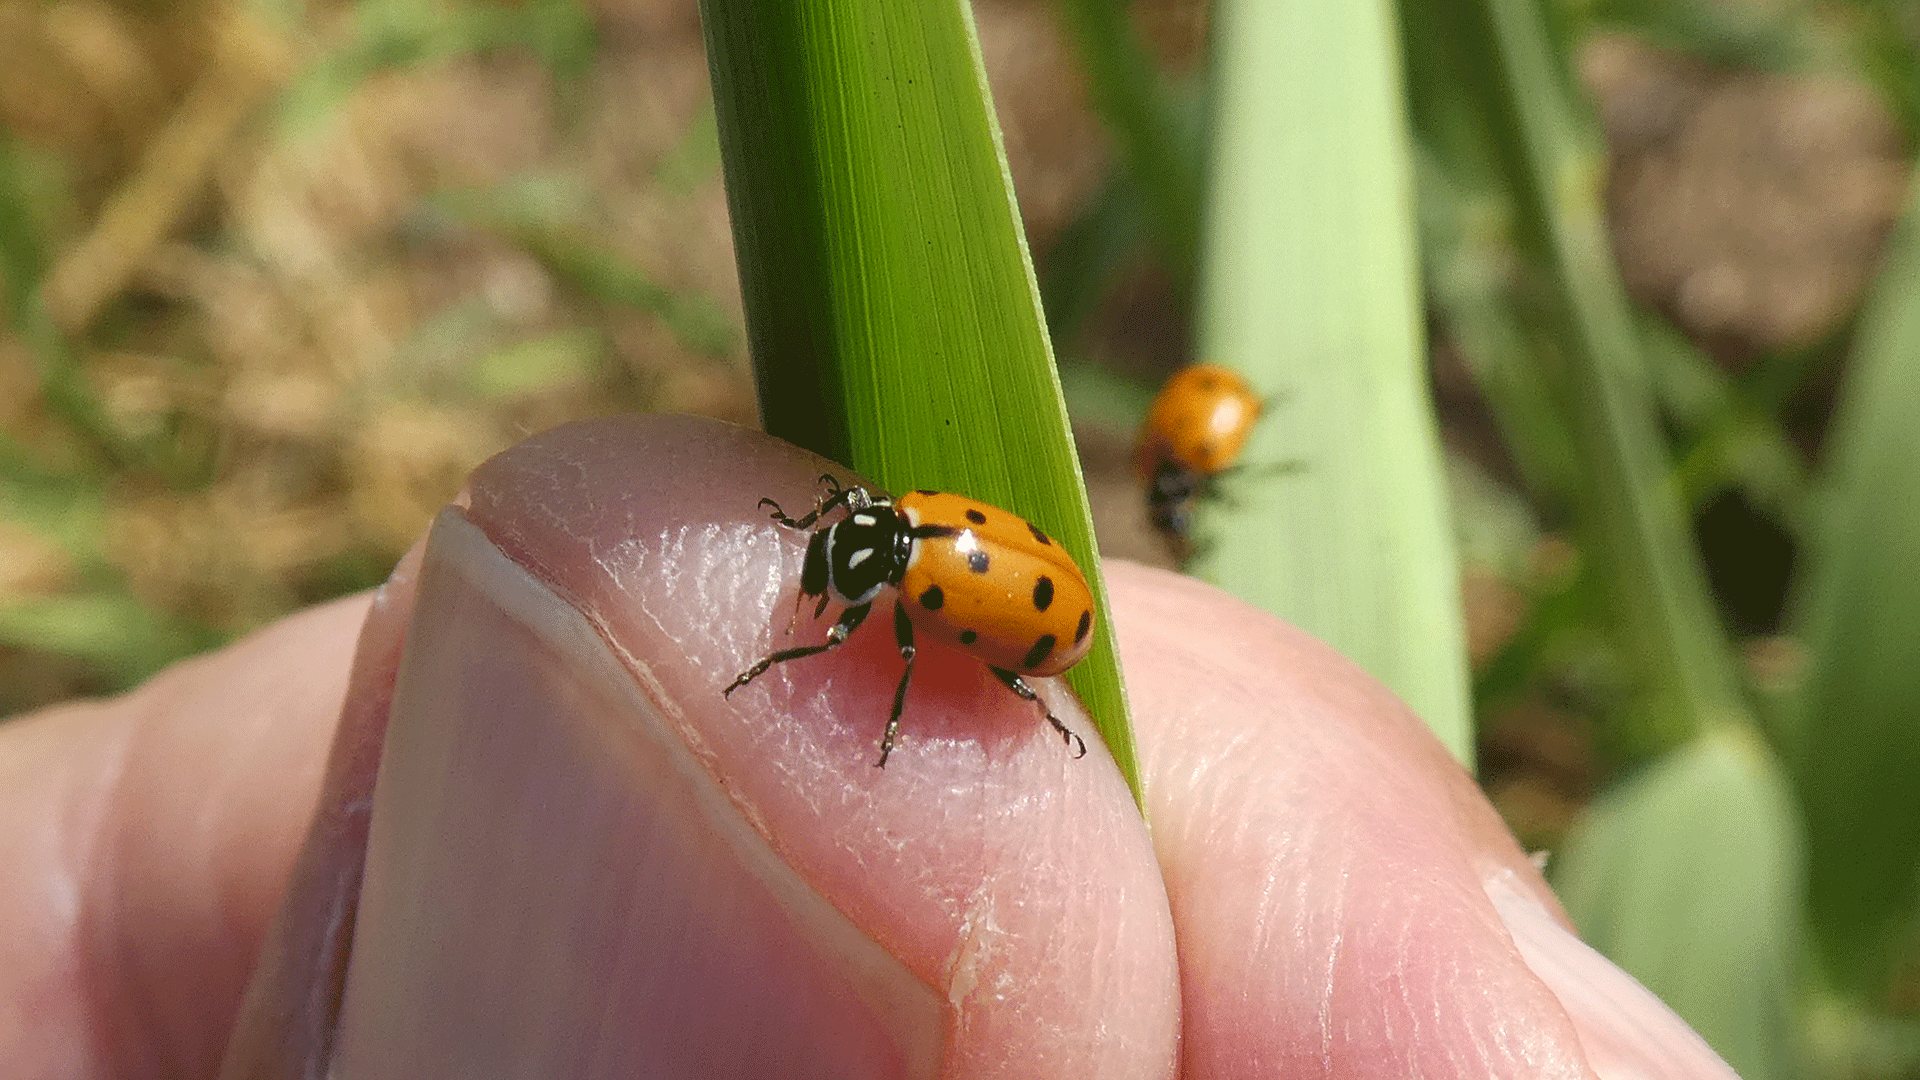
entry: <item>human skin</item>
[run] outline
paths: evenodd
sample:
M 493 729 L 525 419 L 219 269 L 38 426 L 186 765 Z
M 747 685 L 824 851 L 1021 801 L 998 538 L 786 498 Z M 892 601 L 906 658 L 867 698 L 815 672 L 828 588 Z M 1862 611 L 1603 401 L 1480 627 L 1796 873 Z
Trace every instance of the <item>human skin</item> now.
M 542 435 L 488 463 L 381 592 L 309 610 L 111 701 L 61 706 L 0 726 L 0 1055 L 12 1076 L 35 1077 L 217 1076 L 246 1077 L 471 1075 L 477 1067 L 525 1075 L 1731 1077 L 1682 1022 L 1573 936 L 1551 894 L 1472 782 L 1401 703 L 1342 658 L 1290 626 L 1187 578 L 1113 562 L 1105 573 L 1144 766 L 1149 834 L 1092 725 L 1055 680 L 1040 691 L 1091 750 L 1077 761 L 1039 716 L 963 655 L 923 649 L 894 758 L 871 765 L 900 667 L 884 609 L 836 653 L 781 666 L 727 698 L 719 690 L 759 655 L 825 633 L 807 610 L 787 631 L 804 536 L 768 522 L 759 497 L 805 506 L 826 463 L 761 435 L 709 421 L 656 417 L 585 422 Z

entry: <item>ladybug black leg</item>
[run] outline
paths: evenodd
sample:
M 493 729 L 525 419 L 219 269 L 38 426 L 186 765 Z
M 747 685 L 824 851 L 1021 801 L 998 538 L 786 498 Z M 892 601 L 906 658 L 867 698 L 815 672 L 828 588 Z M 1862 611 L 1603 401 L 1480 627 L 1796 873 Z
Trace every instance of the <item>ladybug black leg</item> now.
M 1038 704 L 1045 714 L 1046 719 L 1060 733 L 1072 752 L 1072 756 L 1077 759 L 1085 756 L 1087 749 L 1083 739 L 1064 724 L 1038 697 L 1037 693 L 1017 674 L 997 667 L 990 669 L 1007 687 L 1024 700 Z
M 861 509 L 871 504 L 871 496 L 865 489 L 857 485 L 842 489 L 836 478 L 828 474 L 821 477 L 828 490 L 811 512 L 797 519 L 788 516 L 772 498 L 762 498 L 757 505 L 761 507 L 771 507 L 773 520 L 787 527 L 798 529 L 808 529 L 824 515 L 841 506 L 846 506 L 853 509 Z
M 1306 461 L 1298 459 L 1286 461 L 1235 465 L 1215 475 L 1212 479 L 1216 481 L 1249 478 L 1261 478 L 1303 472 L 1307 467 Z
M 871 603 L 847 608 L 828 632 L 825 641 L 821 645 L 799 647 L 778 651 L 764 658 L 736 678 L 723 692 L 723 696 L 729 696 L 735 690 L 747 684 L 776 664 L 825 652 L 841 644 L 864 620 L 870 611 Z
M 1176 563 L 1184 570 L 1197 561 L 1205 558 L 1213 552 L 1217 545 L 1215 538 L 1209 535 L 1204 535 L 1197 538 L 1191 535 L 1183 535 L 1170 541 Z
M 896 741 L 905 698 L 916 654 L 911 623 L 908 619 L 903 604 L 896 602 L 894 612 L 896 640 L 901 654 L 905 661 L 905 668 L 897 687 L 892 707 L 881 745 L 881 753 L 875 767 L 884 767 Z

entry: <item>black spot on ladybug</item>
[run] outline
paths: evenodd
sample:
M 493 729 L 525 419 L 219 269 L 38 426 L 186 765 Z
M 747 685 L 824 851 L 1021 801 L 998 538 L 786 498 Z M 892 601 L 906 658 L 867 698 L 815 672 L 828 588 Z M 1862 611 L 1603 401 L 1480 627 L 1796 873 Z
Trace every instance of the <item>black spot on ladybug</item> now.
M 1054 635 L 1048 634 L 1040 637 L 1023 660 L 1023 667 L 1029 669 L 1037 667 L 1051 654 L 1056 644 L 1056 639 Z
M 1086 638 L 1091 628 L 1091 610 L 1084 610 L 1078 621 L 1074 642 L 1077 644 Z
M 965 511 L 965 517 L 973 524 L 980 525 L 986 522 L 986 515 L 977 509 L 970 508 Z
M 936 584 L 926 589 L 919 597 L 919 602 L 924 609 L 931 610 L 938 610 L 943 606 L 944 596 L 941 588 Z
M 1050 577 L 1042 576 L 1036 582 L 1033 590 L 1032 599 L 1035 608 L 1040 611 L 1046 611 L 1053 601 L 1055 588 Z
M 1029 522 L 1027 526 L 1036 542 L 1042 545 L 1051 545 L 1051 540 L 1045 533 L 1036 526 Z
M 1215 376 L 1209 373 L 1202 373 L 1195 381 L 1198 388 L 1205 390 L 1214 390 L 1218 385 L 1218 381 Z
M 970 571 L 975 574 L 985 574 L 989 571 L 990 562 L 988 554 L 984 551 L 975 550 L 968 553 L 968 566 Z
M 959 636 L 960 643 L 964 645 L 970 645 L 977 641 L 978 636 L 976 632 L 972 630 L 963 630 Z

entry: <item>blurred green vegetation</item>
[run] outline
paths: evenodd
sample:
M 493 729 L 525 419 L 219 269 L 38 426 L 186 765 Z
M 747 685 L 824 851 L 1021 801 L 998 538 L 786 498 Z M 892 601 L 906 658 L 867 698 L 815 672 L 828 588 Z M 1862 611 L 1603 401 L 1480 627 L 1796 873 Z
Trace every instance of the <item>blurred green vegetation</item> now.
M 1274 402 L 1249 456 L 1307 462 L 1299 474 L 1238 480 L 1200 522 L 1207 558 L 1195 568 L 1336 642 L 1420 706 L 1479 775 L 1524 842 L 1551 851 L 1554 880 L 1589 938 L 1668 999 L 1746 1076 L 1863 1078 L 1920 1074 L 1920 675 L 1920 444 L 1920 239 L 1905 174 L 1920 128 L 1920 18 L 1897 0 L 1747 5 L 1706 0 L 1402 0 L 1393 23 L 1338 0 L 1303 3 L 1284 33 L 1264 33 L 1252 3 L 1155 0 L 1133 11 L 1088 1 L 978 0 L 983 55 L 994 78 L 1055 79 L 1061 93 L 1001 93 L 1000 115 L 1104 551 L 1168 560 L 1141 522 L 1124 448 L 1160 377 L 1197 349 L 1246 371 Z M 692 3 L 402 2 L 148 5 L 9 0 L 0 7 L 15 53 L 0 99 L 0 711 L 129 687 L 167 663 L 309 603 L 376 583 L 474 463 L 529 431 L 588 413 L 657 408 L 757 417 L 719 178 L 720 142 Z M 1016 70 L 1008 56 L 1077 55 L 1084 84 L 1063 65 Z M 1251 31 L 1210 56 L 1208 16 Z M 1076 92 L 1107 126 L 1111 163 L 1090 169 L 1100 142 Z M 1366 566 L 1363 538 L 1394 554 L 1390 571 Z M 761 264 L 746 288 L 781 287 L 780 267 Z M 1047 343 L 1017 327 L 1008 339 L 1043 360 Z

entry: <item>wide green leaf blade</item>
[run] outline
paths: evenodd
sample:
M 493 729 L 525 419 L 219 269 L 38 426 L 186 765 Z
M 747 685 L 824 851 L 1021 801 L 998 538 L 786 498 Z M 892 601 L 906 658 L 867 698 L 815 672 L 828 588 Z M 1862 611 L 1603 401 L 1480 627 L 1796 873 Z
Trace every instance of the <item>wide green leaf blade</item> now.
M 1772 753 L 1747 730 L 1722 727 L 1709 732 L 1591 804 L 1554 866 L 1555 887 L 1585 938 L 1675 1008 L 1747 1080 L 1792 1077 L 1794 971 L 1800 948 L 1799 898 L 1804 853 L 1800 825 L 1785 777 Z
M 946 488 L 1002 505 L 1035 521 L 1073 553 L 1095 590 L 1103 625 L 1110 625 L 1085 494 L 966 2 L 962 0 L 706 0 L 703 7 L 723 163 L 765 429 L 860 470 L 891 489 Z M 1100 633 L 1092 654 L 1069 675 L 1138 796 L 1138 776 L 1111 633 Z
M 1810 846 L 1810 914 L 1837 983 L 1883 1001 L 1894 979 L 1909 979 L 1916 959 L 1913 930 L 1920 845 L 1920 597 L 1920 447 L 1915 438 L 1915 418 L 1920 416 L 1920 188 L 1915 200 L 1898 228 L 1861 325 L 1829 439 L 1823 506 L 1809 537 L 1804 579 L 1798 583 L 1790 620 L 1809 651 L 1806 681 L 1781 737 L 1805 809 Z
M 1397 31 L 1388 5 L 1343 0 L 1228 0 L 1217 7 L 1217 119 L 1200 311 L 1201 357 L 1242 370 L 1271 402 L 1244 458 L 1251 467 L 1296 460 L 1305 467 L 1286 475 L 1230 481 L 1231 503 L 1203 517 L 1198 573 L 1316 634 L 1383 680 L 1414 707 L 1462 761 L 1471 760 L 1471 719 L 1456 557 L 1447 524 L 1437 438 L 1426 390 L 1421 294 L 1416 259 L 1411 163 L 1401 93 Z

